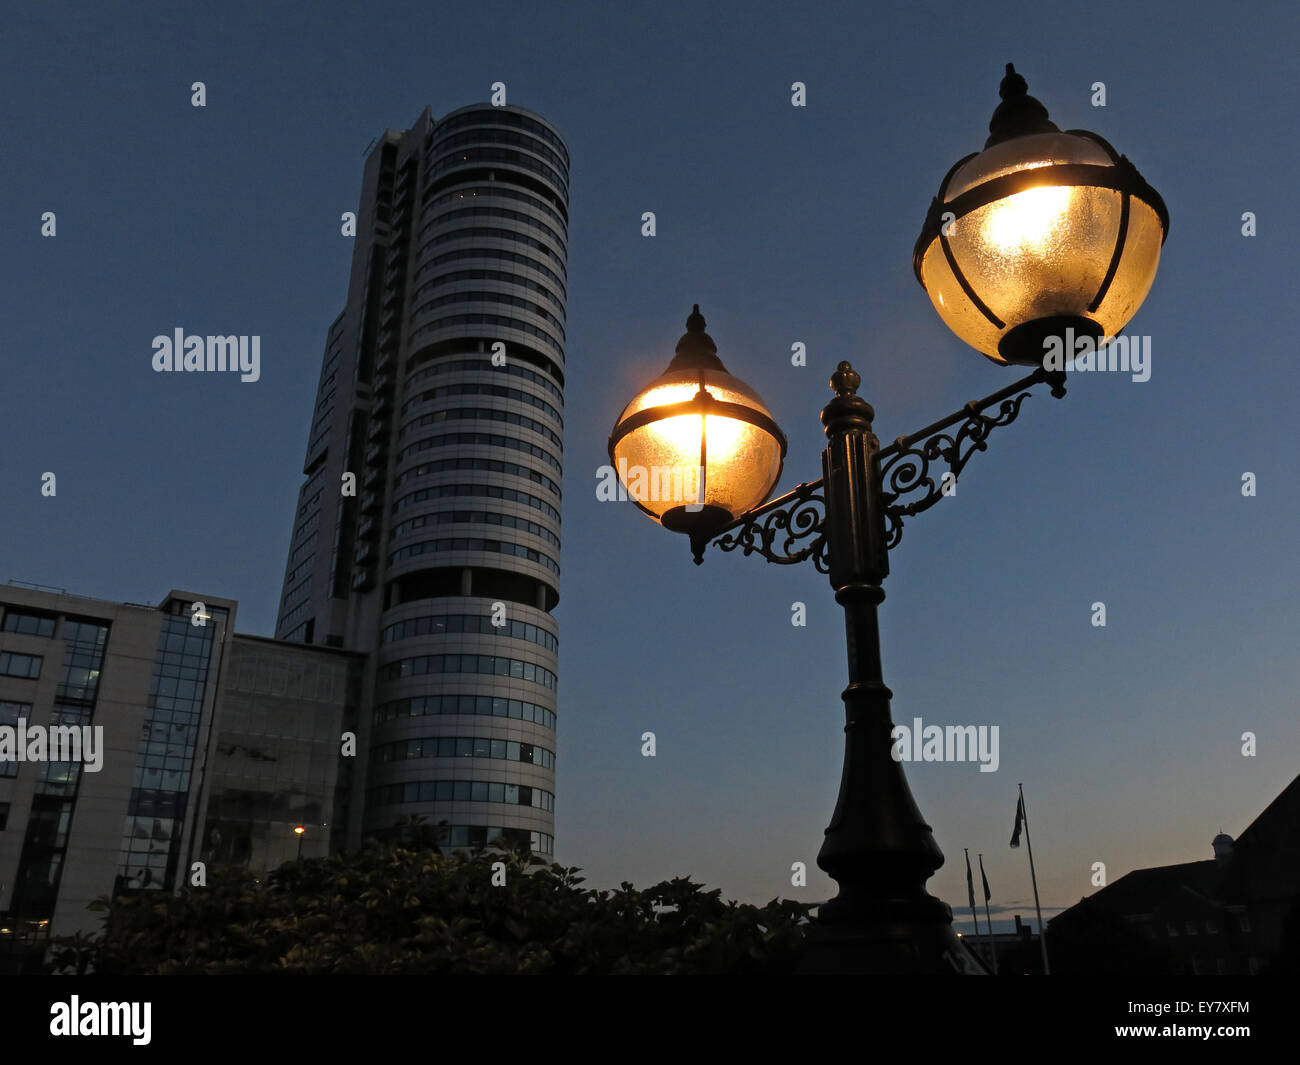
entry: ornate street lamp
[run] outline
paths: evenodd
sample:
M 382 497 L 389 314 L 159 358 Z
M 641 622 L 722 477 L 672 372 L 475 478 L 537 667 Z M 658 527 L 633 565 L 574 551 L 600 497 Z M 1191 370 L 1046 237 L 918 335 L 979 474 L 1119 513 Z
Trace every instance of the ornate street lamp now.
M 839 796 L 817 863 L 839 886 L 838 896 L 820 907 L 804 967 L 808 971 L 874 973 L 985 972 L 953 931 L 951 909 L 924 889 L 944 859 L 893 755 L 891 692 L 882 679 L 877 615 L 890 549 L 899 544 L 904 520 L 943 499 L 942 472 L 958 476 L 973 452 L 985 450 L 991 430 L 1014 421 L 1031 387 L 1043 381 L 1057 398 L 1065 395 L 1065 369 L 1043 366 L 1044 342 L 1054 336 L 1111 336 L 1127 323 L 1150 287 L 1169 220 L 1162 201 L 1130 165 L 1093 134 L 1058 131 L 1009 64 L 985 152 L 960 161 L 944 180 L 916 247 L 916 272 L 949 328 L 995 362 L 1037 366 L 1027 377 L 883 448 L 872 431 L 873 408 L 856 394 L 861 379 L 848 362 L 840 362 L 830 382 L 836 394 L 821 414 L 828 442 L 822 457 L 822 477 L 764 503 L 781 472 L 786 440 L 755 393 L 724 371 L 696 305 L 669 370 L 624 408 L 609 439 L 610 458 L 639 506 L 667 528 L 689 534 L 697 565 L 709 544 L 787 565 L 809 560 L 828 578 L 846 618 L 850 685 L 844 690 L 846 748 Z M 633 489 L 634 468 L 695 464 L 701 474 L 676 494 Z
M 999 91 L 1002 101 L 993 115 L 984 151 L 964 157 L 948 171 L 930 208 L 914 252 L 914 271 L 944 322 L 964 341 L 1000 364 L 1041 365 L 1046 337 L 1063 336 L 1066 328 L 1095 342 L 1118 335 L 1143 302 L 1154 278 L 1170 219 L 1162 199 L 1129 161 L 1097 134 L 1082 130 L 1059 131 L 1040 102 L 1027 94 L 1027 82 L 1009 63 Z
M 619 417 L 609 441 L 609 456 L 637 506 L 670 530 L 691 534 L 697 541 L 764 502 L 779 479 L 788 442 L 757 393 L 725 370 L 696 304 L 666 372 L 635 396 Z

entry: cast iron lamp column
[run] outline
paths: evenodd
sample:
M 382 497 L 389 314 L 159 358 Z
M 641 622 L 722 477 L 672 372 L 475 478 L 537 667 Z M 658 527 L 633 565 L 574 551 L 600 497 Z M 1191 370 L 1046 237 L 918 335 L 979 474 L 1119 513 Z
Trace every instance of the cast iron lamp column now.
M 846 745 L 839 797 L 817 863 L 840 886 L 838 895 L 819 909 L 803 971 L 842 973 L 978 973 L 987 971 L 956 937 L 950 908 L 925 890 L 925 883 L 945 860 L 892 752 L 891 692 L 883 682 L 877 617 L 890 550 L 900 542 L 903 521 L 935 505 L 995 427 L 1012 423 L 1033 386 L 1044 382 L 1057 399 L 1065 395 L 1065 363 L 1120 332 L 1149 291 L 1169 225 L 1166 207 L 1129 161 L 1092 132 L 1059 130 L 1009 63 L 984 150 L 953 165 L 932 203 L 914 253 L 914 270 L 952 332 L 996 363 L 1037 367 L 1023 379 L 883 448 L 872 431 L 873 409 L 856 394 L 861 379 L 848 362 L 840 362 L 830 384 L 836 395 L 821 413 L 828 442 L 822 456 L 823 476 L 764 504 L 782 471 L 787 441 L 757 393 L 725 371 L 696 304 L 667 372 L 636 395 L 619 417 L 609 439 L 609 455 L 637 506 L 665 527 L 688 535 L 697 565 L 710 544 L 784 565 L 811 560 L 828 578 L 845 613 L 850 681 L 844 692 Z
M 951 909 L 925 891 L 925 883 L 945 860 L 911 793 L 900 762 L 892 757 L 891 691 L 883 681 L 877 610 L 885 595 L 881 584 L 889 571 L 877 460 L 879 443 L 872 431 L 873 408 L 856 394 L 861 377 L 843 361 L 830 382 L 837 394 L 821 414 L 828 442 L 822 457 L 830 583 L 845 612 L 849 683 L 842 696 L 845 706 L 845 754 L 839 797 L 816 862 L 841 887 L 838 896 L 819 908 L 819 923 L 806 964 L 810 970 L 837 971 L 859 968 L 865 961 L 873 971 L 977 971 L 953 931 Z

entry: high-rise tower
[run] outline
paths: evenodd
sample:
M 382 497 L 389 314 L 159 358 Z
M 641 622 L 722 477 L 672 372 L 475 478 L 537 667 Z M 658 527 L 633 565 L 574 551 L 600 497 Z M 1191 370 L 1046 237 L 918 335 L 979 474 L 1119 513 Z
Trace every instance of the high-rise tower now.
M 537 114 L 515 107 L 473 105 L 435 121 L 427 108 L 409 131 L 385 131 L 365 162 L 347 305 L 329 329 L 277 624 L 277 637 L 367 652 L 347 839 L 388 831 L 412 815 L 449 826 L 444 840 L 454 848 L 511 836 L 550 856 L 553 840 L 558 632 L 551 613 L 558 600 L 560 533 L 569 156 L 559 133 Z

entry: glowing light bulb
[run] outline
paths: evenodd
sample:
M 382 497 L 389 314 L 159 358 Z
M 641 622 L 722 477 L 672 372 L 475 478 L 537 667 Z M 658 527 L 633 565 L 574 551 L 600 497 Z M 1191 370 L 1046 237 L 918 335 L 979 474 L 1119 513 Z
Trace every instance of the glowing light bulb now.
M 700 453 L 700 442 L 704 419 L 701 415 L 687 414 L 662 420 L 653 425 L 653 434 L 669 448 L 669 452 L 677 463 L 698 466 Z
M 983 236 L 1001 251 L 1029 250 L 1046 251 L 1068 216 L 1074 189 L 1068 186 L 1044 186 L 1023 191 L 993 204 L 983 224 Z
M 728 461 L 736 454 L 747 434 L 747 424 L 733 418 L 722 416 L 708 416 L 706 420 L 707 451 L 710 457 L 715 462 Z

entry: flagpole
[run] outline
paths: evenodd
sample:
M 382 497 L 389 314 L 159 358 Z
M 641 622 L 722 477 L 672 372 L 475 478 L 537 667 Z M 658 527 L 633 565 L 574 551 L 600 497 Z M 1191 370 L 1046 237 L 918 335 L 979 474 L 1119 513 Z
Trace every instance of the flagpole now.
M 994 938 L 989 910 L 989 896 L 986 876 L 982 862 L 982 852 L 978 857 L 985 894 L 986 921 L 989 931 L 989 943 L 990 963 L 995 976 L 998 972 L 998 967 L 996 953 L 996 942 Z
M 971 921 L 975 921 L 975 939 L 978 940 L 982 934 L 979 929 L 979 914 L 975 908 L 975 882 L 971 878 L 971 853 L 969 847 L 963 847 L 962 852 L 966 854 L 966 897 L 970 900 L 971 908 Z
M 1043 924 L 1032 851 L 1032 844 L 1028 827 L 1027 813 L 1024 808 L 1023 789 L 1023 784 L 1019 783 L 1021 809 L 1031 872 L 1031 879 L 1033 886 L 1037 919 L 1039 925 L 1040 943 L 1045 975 L 1050 975 L 1044 924 Z
M 975 928 L 975 934 L 977 943 L 982 938 L 978 922 L 977 910 L 975 901 L 973 885 L 972 873 L 969 861 L 969 855 L 968 848 L 964 848 L 968 885 L 968 899 L 972 913 L 972 917 Z

